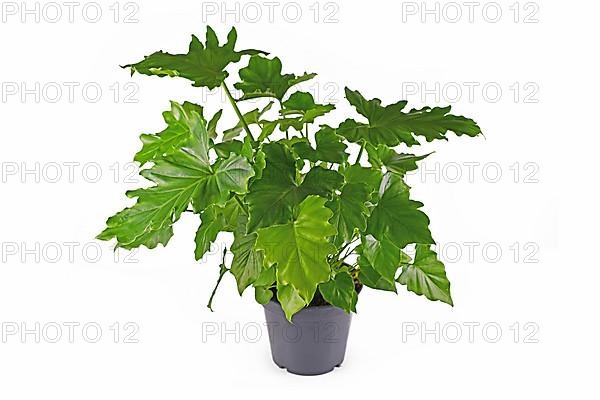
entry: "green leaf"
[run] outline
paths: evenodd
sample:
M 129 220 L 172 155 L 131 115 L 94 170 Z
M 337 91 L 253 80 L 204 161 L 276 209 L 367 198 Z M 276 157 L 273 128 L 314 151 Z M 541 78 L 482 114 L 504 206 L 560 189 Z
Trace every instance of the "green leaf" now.
M 234 51 L 237 38 L 236 28 L 232 28 L 228 35 L 226 45 L 220 46 L 215 32 L 211 27 L 207 27 L 205 45 L 193 34 L 187 54 L 171 54 L 159 51 L 147 56 L 140 62 L 123 66 L 131 69 L 132 74 L 136 72 L 146 75 L 180 77 L 193 81 L 193 87 L 206 87 L 210 89 L 220 86 L 228 75 L 225 69 L 230 63 L 239 61 L 242 55 L 253 55 L 264 52 L 253 50 Z
M 404 176 L 406 172 L 418 169 L 416 162 L 422 160 L 432 153 L 427 154 L 420 156 L 416 156 L 412 154 L 397 153 L 385 145 L 380 145 L 376 147 L 371 145 L 366 146 L 370 164 L 374 167 L 379 169 L 385 166 L 387 170 L 400 176 Z
M 349 155 L 344 151 L 348 148 L 343 142 L 343 138 L 335 133 L 333 129 L 327 126 L 322 126 L 320 130 L 315 135 L 316 149 L 312 148 L 306 139 L 298 142 L 293 145 L 293 149 L 300 157 L 313 162 L 321 161 L 341 164 L 347 161 Z
M 342 189 L 340 196 L 335 196 L 326 205 L 333 211 L 333 215 L 329 222 L 336 228 L 338 233 L 334 238 L 334 243 L 339 246 L 344 242 L 350 242 L 356 229 L 361 232 L 365 231 L 367 225 L 366 218 L 368 211 L 365 205 L 369 197 L 369 188 L 363 183 L 348 183 Z
M 274 286 L 276 279 L 276 269 L 274 265 L 270 265 L 269 267 L 263 268 L 261 272 L 253 284 L 256 287 L 262 286 L 263 287 L 270 287 Z M 263 259 L 264 261 L 264 256 Z
M 273 297 L 273 293 L 271 289 L 265 287 L 259 286 L 255 288 L 255 298 L 258 303 L 263 305 L 268 303 L 272 298 Z
M 383 176 L 382 171 L 374 169 L 360 166 L 361 165 L 351 165 L 340 169 L 340 171 L 345 178 L 347 183 L 359 183 L 366 184 L 368 188 L 370 193 L 374 192 L 379 190 Z
M 270 102 L 262 109 L 255 109 L 244 114 L 243 117 L 245 121 L 248 125 L 259 124 L 261 118 L 272 106 L 274 102 Z M 235 138 L 243 131 L 244 127 L 241 121 L 237 121 L 239 122 L 233 127 L 224 131 L 223 141 L 227 141 L 231 140 Z
M 209 136 L 211 139 L 215 139 L 217 136 L 217 130 L 216 132 L 218 122 L 220 119 L 222 115 L 223 110 L 221 109 L 213 115 L 213 117 L 209 122 L 207 127 L 207 131 Z
M 343 176 L 336 171 L 332 170 L 329 170 L 319 166 L 315 166 L 308 171 L 297 191 L 297 203 L 301 202 L 307 195 L 318 195 L 327 199 L 331 198 L 334 191 L 342 187 L 344 180 Z
M 306 92 L 296 92 L 289 96 L 289 99 L 282 103 L 283 107 L 281 111 L 280 110 L 281 115 L 286 116 L 295 115 L 300 116 L 299 120 L 300 126 L 314 122 L 316 118 L 322 116 L 335 109 L 335 106 L 331 104 L 316 104 L 312 95 Z
M 277 298 L 285 314 L 288 321 L 292 322 L 293 315 L 299 311 L 307 305 L 307 304 L 302 298 L 297 290 L 290 285 L 277 284 Z
M 211 244 L 215 241 L 219 232 L 224 231 L 233 232 L 238 226 L 238 221 L 243 215 L 243 211 L 236 200 L 232 198 L 222 207 L 215 204 L 209 206 L 201 213 L 201 224 L 198 229 L 195 236 L 195 259 L 199 261 L 210 248 Z
M 221 211 L 221 207 L 214 205 L 210 205 L 201 215 L 201 224 L 198 229 L 195 236 L 195 259 L 199 261 L 210 248 L 211 244 L 216 240 L 218 233 L 223 230 L 225 223 L 224 218 Z
M 387 173 L 382 186 L 383 194 L 377 205 L 372 211 L 368 221 L 367 232 L 371 234 L 376 238 L 380 240 L 390 239 L 400 250 L 410 243 L 434 243 L 429 228 L 429 217 L 418 209 L 424 204 L 409 199 L 409 188 L 400 178 L 395 175 Z
M 313 78 L 316 74 L 305 74 L 299 77 L 292 74 L 281 74 L 282 67 L 280 59 L 276 57 L 269 59 L 259 55 L 255 55 L 250 58 L 248 66 L 240 70 L 239 74 L 242 81 L 234 84 L 235 89 L 242 90 L 243 94 L 240 100 L 245 100 L 260 97 L 274 97 L 281 101 L 288 90 L 296 84 Z
M 248 231 L 252 232 L 259 228 L 290 222 L 293 216 L 294 207 L 301 203 L 306 196 L 315 194 L 327 197 L 343 183 L 343 177 L 336 171 L 315 167 L 309 171 L 300 185 L 297 184 L 297 178 L 296 161 L 290 151 L 281 143 L 274 142 L 263 145 L 262 149 L 266 158 L 266 165 L 262 173 L 262 177 L 253 181 L 250 187 L 250 191 L 246 198 L 249 205 L 250 220 L 248 226 Z
M 244 143 L 238 140 L 231 140 L 229 141 L 221 142 L 214 145 L 213 147 L 219 158 L 225 158 L 229 157 L 231 153 L 242 155 L 242 151 Z
M 142 134 L 140 138 L 143 144 L 142 149 L 135 155 L 134 160 L 143 165 L 147 162 L 153 160 L 163 158 L 178 151 L 184 146 L 194 139 L 197 150 L 197 156 L 205 165 L 209 165 L 208 154 L 208 135 L 205 128 L 206 123 L 203 117 L 203 110 L 201 106 L 187 102 L 180 104 L 171 101 L 171 110 L 163 112 L 163 117 L 168 127 L 156 134 Z
M 326 282 L 320 284 L 319 287 L 320 292 L 324 299 L 330 304 L 340 308 L 349 313 L 352 311 L 356 312 L 355 304 L 356 306 L 357 295 L 354 284 L 354 281 L 351 275 L 345 270 L 340 270 L 333 278 Z
M 196 129 L 186 146 L 161 159 L 157 159 L 152 167 L 141 171 L 141 175 L 156 184 L 151 187 L 127 192 L 128 197 L 138 197 L 135 205 L 120 212 L 107 220 L 107 227 L 97 238 L 103 240 L 117 239 L 117 246 L 130 249 L 144 245 L 149 248 L 153 248 L 160 244 L 166 245 L 172 234 L 172 224 L 177 221 L 190 203 L 196 212 L 202 211 L 212 204 L 224 205 L 231 192 L 246 193 L 248 179 L 255 173 L 245 158 L 233 154 L 227 159 L 218 161 L 212 166 L 208 164 L 208 135 L 205 127 Z
M 231 247 L 231 251 L 234 255 L 230 270 L 236 279 L 239 294 L 241 295 L 245 289 L 257 279 L 262 271 L 263 265 L 263 256 L 262 252 L 255 250 L 255 246 L 257 238 L 257 233 L 246 234 L 246 229 L 247 217 L 245 216 L 240 219 L 239 225 L 234 234 L 234 241 Z
M 438 300 L 453 305 L 453 303 L 450 292 L 450 283 L 447 279 L 443 263 L 437 259 L 437 254 L 431 249 L 429 244 L 425 245 L 419 244 L 416 247 L 415 261 L 412 264 L 404 266 L 401 274 L 398 279 L 399 283 L 407 286 L 407 289 L 419 295 L 423 295 L 430 300 Z
M 396 273 L 400 265 L 401 259 L 401 249 L 387 237 L 382 240 L 378 240 L 371 235 L 362 236 L 361 244 L 357 250 L 361 258 L 365 258 L 369 265 L 387 282 L 393 284 L 396 277 Z
M 318 284 L 329 280 L 330 268 L 326 258 L 335 251 L 335 247 L 328 241 L 328 237 L 336 233 L 335 229 L 328 221 L 333 213 L 324 205 L 325 199 L 315 196 L 309 196 L 300 204 L 297 217 L 291 222 L 281 225 L 276 225 L 265 228 L 259 230 L 256 248 L 264 251 L 266 262 L 277 263 L 277 280 L 280 284 L 293 286 L 307 305 L 313 297 Z
M 385 278 L 379 273 L 375 270 L 368 260 L 364 257 L 359 257 L 358 261 L 360 270 L 359 271 L 359 280 L 366 286 L 370 287 L 374 289 L 396 292 L 396 286 L 394 281 L 390 281 Z
M 450 114 L 450 107 L 441 108 L 437 107 L 432 109 L 427 107 L 419 110 L 412 110 L 407 113 L 403 112 L 408 102 L 402 101 L 383 107 L 379 99 L 366 100 L 359 92 L 345 88 L 346 99 L 355 107 L 357 111 L 367 119 L 369 123 L 362 123 L 348 118 L 337 128 L 337 132 L 352 142 L 358 142 L 365 141 L 375 146 L 383 144 L 393 147 L 403 142 L 409 146 L 419 144 L 415 137 L 415 135 L 424 136 L 428 142 L 437 139 L 445 139 L 446 132 L 451 131 L 458 135 L 476 136 L 481 133 L 479 126 L 472 120 L 464 117 Z

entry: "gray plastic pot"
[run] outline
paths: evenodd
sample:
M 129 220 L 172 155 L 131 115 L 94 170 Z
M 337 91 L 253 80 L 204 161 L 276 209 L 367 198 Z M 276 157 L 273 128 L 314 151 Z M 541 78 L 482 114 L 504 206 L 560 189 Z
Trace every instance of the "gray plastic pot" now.
M 279 303 L 272 301 L 264 305 L 272 356 L 275 364 L 291 373 L 302 375 L 317 375 L 327 373 L 340 366 L 344 359 L 351 320 L 351 314 L 345 312 L 340 308 L 332 306 L 316 306 L 305 308 L 293 316 L 292 323 L 288 322 Z

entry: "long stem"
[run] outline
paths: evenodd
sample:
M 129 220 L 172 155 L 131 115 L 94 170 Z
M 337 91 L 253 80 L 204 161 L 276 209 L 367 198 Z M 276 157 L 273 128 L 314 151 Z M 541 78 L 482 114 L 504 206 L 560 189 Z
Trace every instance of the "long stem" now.
M 215 312 L 212 308 L 212 302 L 215 295 L 218 287 L 225 273 L 230 270 L 225 266 L 225 257 L 227 252 L 227 248 L 225 248 L 223 252 L 223 256 L 221 265 L 220 266 L 220 271 L 218 279 L 210 297 L 207 306 L 211 311 L 211 312 Z
M 224 81 L 221 86 L 224 90 L 239 119 L 243 126 L 248 136 L 253 140 L 253 138 L 250 129 L 241 112 L 237 105 L 236 101 L 233 97 L 230 91 L 226 85 Z
M 356 164 L 358 165 L 360 161 L 362 155 L 366 145 L 366 141 L 363 141 L 359 152 L 356 160 L 355 163 Z

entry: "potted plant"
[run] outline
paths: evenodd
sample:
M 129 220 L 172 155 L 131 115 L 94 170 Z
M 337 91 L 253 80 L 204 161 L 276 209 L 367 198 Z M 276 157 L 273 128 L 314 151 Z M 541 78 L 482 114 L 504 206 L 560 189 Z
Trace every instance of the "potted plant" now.
M 217 285 L 227 271 L 235 277 L 239 294 L 252 285 L 256 300 L 265 307 L 274 362 L 299 375 L 327 373 L 343 361 L 351 314 L 355 312 L 359 292 L 363 286 L 395 292 L 398 283 L 419 295 L 453 305 L 444 266 L 430 246 L 434 244 L 427 216 L 420 209 L 423 204 L 410 198 L 410 188 L 404 181 L 405 173 L 417 169 L 417 162 L 428 156 L 396 152 L 395 146 L 414 147 L 424 140 L 446 139 L 447 132 L 474 137 L 482 132 L 474 120 L 450 114 L 450 107 L 406 109 L 406 100 L 384 106 L 378 98 L 368 100 L 358 91 L 345 88 L 345 98 L 359 113 L 334 126 L 318 123 L 336 107 L 332 104 L 321 104 L 309 93 L 293 89 L 296 84 L 315 78 L 314 73 L 282 73 L 281 61 L 260 50 L 235 50 L 237 32 L 231 28 L 226 43 L 221 46 L 214 31 L 208 26 L 204 43 L 193 35 L 187 54 L 171 54 L 159 51 L 123 68 L 145 75 L 178 77 L 190 80 L 195 87 L 222 88 L 238 118 L 236 125 L 222 131 L 219 123 L 222 109 L 209 118 L 200 104 L 171 102 L 171 108 L 163 113 L 166 126 L 161 132 L 141 135 L 142 147 L 133 158 L 143 167 L 140 174 L 155 185 L 127 192 L 136 202 L 108 219 L 99 240 L 116 239 L 116 247 L 126 248 L 166 246 L 173 234 L 172 227 L 185 211 L 197 214 L 200 223 L 195 238 L 195 259 L 201 259 L 221 231 L 233 233 L 231 266 L 221 263 Z M 249 59 L 233 85 L 240 93 L 236 97 L 230 91 L 228 67 L 244 58 Z M 240 109 L 249 99 L 263 99 L 264 106 L 244 112 Z M 354 158 L 348 154 L 352 146 L 359 150 Z M 216 286 L 207 305 L 211 308 Z M 414 257 L 409 257 L 407 249 L 414 249 Z

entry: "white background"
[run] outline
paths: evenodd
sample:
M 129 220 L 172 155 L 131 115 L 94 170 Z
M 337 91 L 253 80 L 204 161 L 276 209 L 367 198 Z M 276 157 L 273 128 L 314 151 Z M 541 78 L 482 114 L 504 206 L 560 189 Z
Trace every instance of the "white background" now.
M 279 3 L 270 22 L 267 8 L 261 1 L 224 15 L 222 2 L 146 1 L 131 5 L 99 2 L 103 16 L 93 24 L 94 10 L 82 15 L 82 1 L 69 21 L 68 8 L 59 2 L 63 17 L 54 23 L 56 9 L 39 4 L 38 14 L 23 15 L 23 6 L 16 2 L 17 13 L 3 2 L 0 118 L 2 178 L 0 185 L 0 241 L 3 245 L 0 272 L 0 321 L 5 329 L 47 327 L 47 335 L 8 335 L 0 343 L 0 397 L 8 399 L 205 398 L 216 395 L 243 398 L 372 397 L 477 399 L 482 398 L 593 398 L 598 352 L 596 223 L 597 219 L 597 70 L 597 2 L 516 2 L 478 3 L 469 22 L 468 7 L 459 1 L 462 17 L 455 23 L 456 4 L 438 3 L 438 14 L 424 15 L 422 3 L 337 1 L 309 2 Z M 192 32 L 203 38 L 207 22 L 224 38 L 231 25 L 238 27 L 238 48 L 261 48 L 281 58 L 285 72 L 318 72 L 317 85 L 303 84 L 321 101 L 336 100 L 337 109 L 328 122 L 334 125 L 353 112 L 342 97 L 345 84 L 387 104 L 407 97 L 411 106 L 452 104 L 454 112 L 476 118 L 486 138 L 456 138 L 424 146 L 416 152 L 437 151 L 421 165 L 434 172 L 410 177 L 413 198 L 424 201 L 434 235 L 444 254 L 456 307 L 427 301 L 399 287 L 399 295 L 365 289 L 361 294 L 343 367 L 320 377 L 298 377 L 276 368 L 270 357 L 262 307 L 255 303 L 251 288 L 239 299 L 232 276 L 226 276 L 215 298 L 213 314 L 205 306 L 218 274 L 219 250 L 202 262 L 193 261 L 193 236 L 199 220 L 188 214 L 175 226 L 175 236 L 166 248 L 117 253 L 116 261 L 108 243 L 93 240 L 108 216 L 131 203 L 122 192 L 139 184 L 130 160 L 139 147 L 138 134 L 162 130 L 161 112 L 168 108 L 168 100 L 204 102 L 210 116 L 220 106 L 227 110 L 220 129 L 236 122 L 221 93 L 192 88 L 186 80 L 133 76 L 118 67 L 156 50 L 184 52 Z M 97 323 L 103 334 L 97 343 L 89 343 L 81 332 L 85 323 Z M 203 337 L 208 325 L 240 333 Z M 125 343 L 127 321 L 140 328 L 133 337 L 139 343 Z M 50 343 L 53 323 L 63 326 L 59 343 Z M 80 323 L 70 344 L 65 323 Z M 406 93 L 422 84 L 433 92 Z M 70 102 L 66 81 L 77 84 Z M 471 341 L 466 323 L 478 323 Z M 477 163 L 471 180 L 465 163 Z M 57 85 L 62 87 L 62 97 L 54 103 Z M 260 340 L 252 344 L 258 326 L 262 327 Z M 471 99 L 465 82 L 476 85 Z M 422 329 L 436 330 L 440 333 L 421 336 Z M 263 17 L 254 23 L 257 3 Z M 227 82 L 231 87 L 238 77 L 234 71 Z M 458 325 L 463 335 L 452 344 Z M 103 90 L 96 103 L 94 86 Z M 22 84 L 34 92 L 22 96 Z M 407 336 L 407 329 L 417 327 L 418 333 Z M 475 242 L 472 257 L 466 242 Z M 115 344 L 115 322 L 121 335 Z M 503 13 L 494 24 L 497 7 Z M 456 100 L 456 85 L 464 90 Z M 303 14 L 294 23 L 298 6 Z

